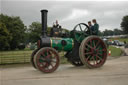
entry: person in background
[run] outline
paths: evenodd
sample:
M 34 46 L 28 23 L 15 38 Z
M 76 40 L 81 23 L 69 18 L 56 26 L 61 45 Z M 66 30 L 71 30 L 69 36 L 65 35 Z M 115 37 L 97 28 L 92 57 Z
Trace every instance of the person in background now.
M 93 31 L 93 27 L 91 21 L 88 21 L 88 25 L 91 30 L 92 31 Z
M 59 25 L 57 20 L 56 19 L 56 24 L 53 23 L 53 27 L 51 28 L 50 37 L 58 37 L 59 35 Z
M 56 22 L 56 28 L 59 28 L 59 24 L 57 19 Z
M 94 25 L 93 26 L 93 33 L 94 35 L 98 35 L 99 28 L 99 24 L 97 23 L 96 19 L 93 19 L 92 21 Z

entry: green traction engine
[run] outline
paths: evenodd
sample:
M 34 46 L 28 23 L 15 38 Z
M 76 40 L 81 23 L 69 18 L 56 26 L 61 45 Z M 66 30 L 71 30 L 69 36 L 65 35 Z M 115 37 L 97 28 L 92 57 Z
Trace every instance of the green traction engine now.
M 42 34 L 40 38 L 37 42 L 37 47 L 39 47 L 35 50 L 33 52 L 31 56 L 31 62 L 34 68 L 39 70 L 45 73 L 48 73 L 53 72 L 58 68 L 60 60 L 60 57 L 59 52 L 65 51 L 63 52 L 65 53 L 64 55 L 71 64 L 75 66 L 84 66 L 84 65 L 88 67 L 89 68 L 97 68 L 103 66 L 107 58 L 107 49 L 106 45 L 102 39 L 95 35 L 92 35 L 92 33 L 88 26 L 84 23 L 80 23 L 75 26 L 73 30 L 68 33 L 66 33 L 66 36 L 61 36 L 64 34 L 62 33 L 61 32 L 59 36 L 55 36 L 51 35 L 50 37 L 48 36 L 47 35 L 47 15 L 48 11 L 46 10 L 41 10 L 42 20 Z M 53 31 L 51 31 L 54 33 L 57 33 Z

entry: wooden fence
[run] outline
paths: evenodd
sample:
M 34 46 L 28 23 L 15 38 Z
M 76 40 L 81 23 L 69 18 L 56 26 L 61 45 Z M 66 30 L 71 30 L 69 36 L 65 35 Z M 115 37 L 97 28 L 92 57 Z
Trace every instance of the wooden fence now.
M 32 53 L 32 50 L 28 50 L 30 51 L 0 51 L 0 64 L 9 64 L 22 63 L 29 63 L 30 62 L 30 58 Z

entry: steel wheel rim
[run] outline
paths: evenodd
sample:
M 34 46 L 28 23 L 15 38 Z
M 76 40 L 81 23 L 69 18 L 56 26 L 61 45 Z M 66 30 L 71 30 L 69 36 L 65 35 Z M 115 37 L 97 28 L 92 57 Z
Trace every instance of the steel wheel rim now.
M 59 64 L 59 56 L 57 52 L 56 53 L 55 49 L 51 48 L 44 48 L 43 50 L 43 48 L 37 53 L 35 61 L 36 63 L 36 67 L 41 71 L 47 73 L 53 72 L 54 71 L 58 68 Z
M 31 61 L 30 61 L 33 67 L 36 69 L 36 66 L 34 60 L 35 55 L 39 49 L 37 49 L 33 51 L 31 55 Z
M 100 38 L 96 37 L 92 36 L 94 37 L 91 37 L 87 39 L 86 40 L 86 41 L 82 43 L 83 45 L 84 46 L 80 48 L 83 48 L 81 49 L 82 53 L 81 54 L 82 58 L 82 62 L 88 66 L 88 67 L 92 68 L 96 68 L 101 66 L 105 63 L 107 56 L 107 49 L 105 44 Z

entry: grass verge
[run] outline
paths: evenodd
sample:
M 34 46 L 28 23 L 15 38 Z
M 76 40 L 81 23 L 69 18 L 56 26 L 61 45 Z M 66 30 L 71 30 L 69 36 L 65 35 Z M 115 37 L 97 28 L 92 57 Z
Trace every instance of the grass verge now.
M 109 46 L 108 50 L 108 52 L 110 48 L 111 52 L 111 55 L 109 55 L 113 57 L 117 57 L 121 56 L 122 52 L 123 51 L 119 48 L 113 46 Z

